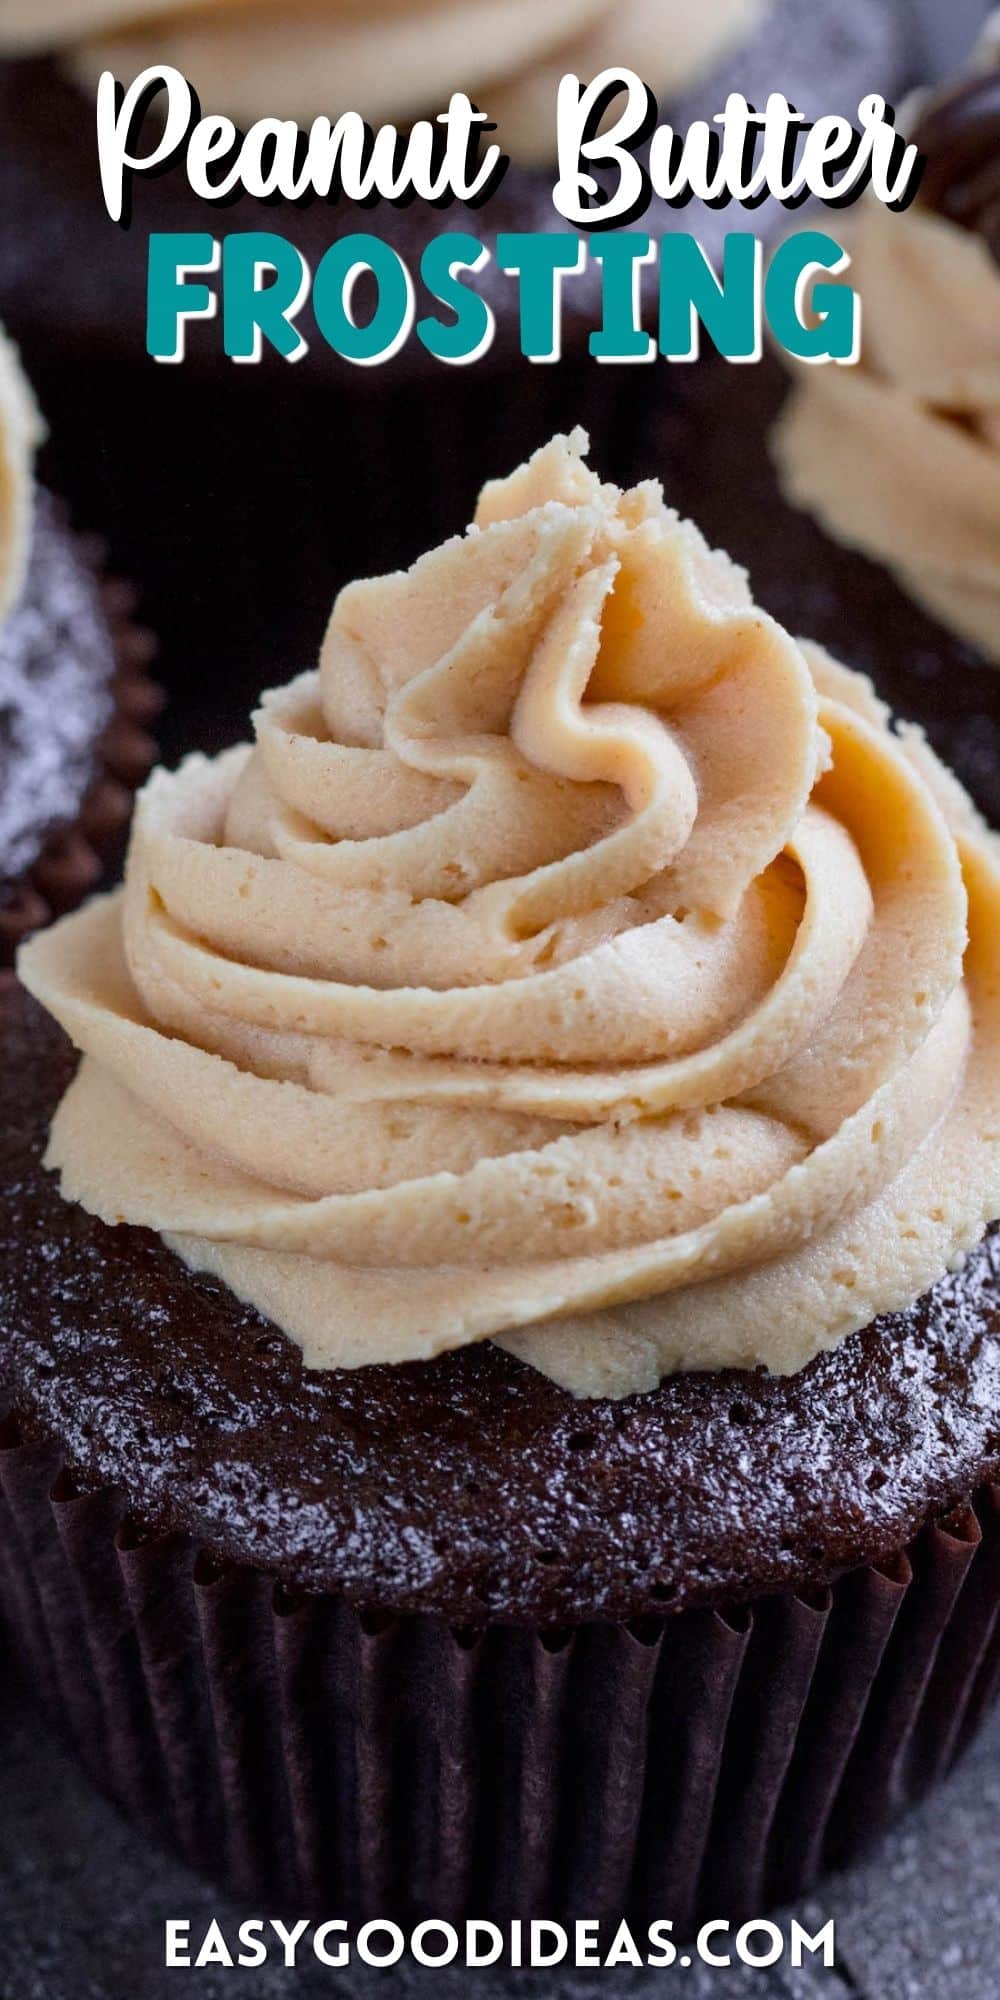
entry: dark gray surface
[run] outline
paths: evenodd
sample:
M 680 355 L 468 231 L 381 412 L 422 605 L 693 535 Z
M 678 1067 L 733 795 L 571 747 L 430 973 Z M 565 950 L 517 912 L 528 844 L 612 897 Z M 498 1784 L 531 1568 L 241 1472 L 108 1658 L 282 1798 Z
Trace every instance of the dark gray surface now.
M 335 1993 L 342 2000 L 372 2000 L 377 1992 L 414 2000 L 458 2000 L 472 1989 L 483 2000 L 589 2000 L 600 1992 L 620 2000 L 654 2000 L 676 1992 L 689 2000 L 905 2000 L 996 2000 L 1000 1989 L 1000 1714 L 948 1785 L 891 1834 L 865 1866 L 832 1881 L 799 1913 L 814 1931 L 831 1914 L 836 1920 L 839 1968 L 690 1970 L 563 1973 L 427 1970 L 404 1964 L 390 1972 L 325 1970 L 310 1959 L 294 1971 L 272 1964 L 258 1970 L 183 1970 L 163 1965 L 164 1919 L 169 1916 L 190 1918 L 193 1938 L 202 1936 L 213 1915 L 232 1939 L 241 1915 L 250 1915 L 147 1843 L 91 1789 L 20 1690 L 7 1683 L 0 1691 L 0 2000 L 177 2000 L 182 1993 L 206 2000 L 315 2000 Z

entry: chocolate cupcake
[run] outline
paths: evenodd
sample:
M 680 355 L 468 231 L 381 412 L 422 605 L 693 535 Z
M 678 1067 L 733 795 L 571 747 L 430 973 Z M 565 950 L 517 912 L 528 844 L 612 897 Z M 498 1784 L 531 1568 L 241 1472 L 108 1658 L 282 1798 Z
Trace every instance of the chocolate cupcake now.
M 578 435 L 483 491 L 474 529 L 400 574 L 348 587 L 336 603 L 319 668 L 264 699 L 255 745 L 154 777 L 139 801 L 125 887 L 33 941 L 4 994 L 4 1210 L 0 1231 L 0 1379 L 7 1406 L 0 1600 L 19 1651 L 101 1780 L 147 1824 L 238 1885 L 339 1913 L 734 1915 L 804 1887 L 946 1768 L 973 1732 L 1000 1675 L 1000 1237 L 1000 862 L 995 841 L 917 730 L 893 728 L 870 684 L 757 609 L 742 573 L 645 486 L 624 495 L 587 471 Z
M 903 215 L 890 213 L 871 199 L 843 233 L 852 261 L 850 279 L 862 299 L 862 355 L 858 368 L 805 369 L 774 434 L 774 451 L 786 498 L 813 513 L 830 535 L 884 563 L 929 614 L 1000 666 L 1000 13 L 961 80 L 941 91 L 915 99 L 906 125 L 926 162 L 916 203 Z
M 33 485 L 32 458 L 42 426 L 14 351 L 0 336 L 0 965 L 11 965 L 16 945 L 53 913 L 70 909 L 94 887 L 104 857 L 126 822 L 133 788 L 148 773 L 154 750 L 145 728 L 158 706 L 158 694 L 144 672 L 150 651 L 149 637 L 131 624 L 131 592 L 102 578 L 99 548 L 72 535 L 60 504 Z

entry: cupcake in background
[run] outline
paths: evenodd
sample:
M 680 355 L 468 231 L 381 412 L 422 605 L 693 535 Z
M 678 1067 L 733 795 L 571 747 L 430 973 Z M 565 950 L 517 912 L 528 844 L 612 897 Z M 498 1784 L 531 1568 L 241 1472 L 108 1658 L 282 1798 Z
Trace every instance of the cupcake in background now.
M 306 0 L 290 7 L 263 0 L 235 7 L 227 0 L 151 0 L 8 0 L 0 26 L 0 48 L 8 53 L 56 49 L 76 76 L 89 85 L 108 67 L 124 83 L 152 63 L 172 63 L 191 79 L 204 105 L 229 112 L 242 123 L 267 115 L 307 120 L 353 108 L 372 123 L 399 122 L 439 109 L 457 89 L 489 107 L 504 145 L 517 159 L 547 161 L 552 155 L 553 109 L 559 76 L 571 70 L 587 79 L 612 63 L 638 69 L 657 95 L 668 96 L 695 83 L 754 27 L 771 0 L 705 0 L 696 8 L 681 0 L 511 0 L 378 0 Z
M 1000 666 L 1000 14 L 993 17 L 967 73 L 946 89 L 918 97 L 900 121 L 927 160 L 917 200 L 901 215 L 870 198 L 842 233 L 851 258 L 850 280 L 862 298 L 862 352 L 858 366 L 802 369 L 772 436 L 773 453 L 786 499 L 812 513 L 832 536 L 884 563 L 929 614 Z
M 351 209 L 344 204 L 264 207 L 249 198 L 211 215 L 189 190 L 182 168 L 138 183 L 128 232 L 108 221 L 95 170 L 93 97 L 60 54 L 85 30 L 117 24 L 78 3 L 56 16 L 51 3 L 28 22 L 48 24 L 50 52 L 0 62 L 0 307 L 33 362 L 59 446 L 61 483 L 82 515 L 101 521 L 142 588 L 161 642 L 175 721 L 170 750 L 225 742 L 270 676 L 276 647 L 295 666 L 314 658 L 334 591 L 368 564 L 373 547 L 387 567 L 411 562 L 425 542 L 459 530 L 496 463 L 527 456 L 553 433 L 583 422 L 609 475 L 624 483 L 669 459 L 648 449 L 651 423 L 674 410 L 696 368 L 601 366 L 588 352 L 589 333 L 600 321 L 597 263 L 563 286 L 563 352 L 558 366 L 533 365 L 521 356 L 517 284 L 490 264 L 475 279 L 497 317 L 494 345 L 472 367 L 443 367 L 412 336 L 384 367 L 354 368 L 323 343 L 307 303 L 301 317 L 310 352 L 293 368 L 266 349 L 259 367 L 236 367 L 224 357 L 218 320 L 191 325 L 182 367 L 157 366 L 146 355 L 146 245 L 149 232 L 275 230 L 294 242 L 314 271 L 332 240 L 361 228 L 375 231 L 416 273 L 427 240 L 445 230 L 467 231 L 491 249 L 499 233 L 553 229 L 554 102 L 527 115 L 533 73 L 603 58 L 613 44 L 649 66 L 651 38 L 659 38 L 663 114 L 681 125 L 716 112 L 733 89 L 762 104 L 776 76 L 807 117 L 838 109 L 853 115 L 864 90 L 896 91 L 908 56 L 897 12 L 842 0 L 834 14 L 808 0 L 774 0 L 750 11 L 688 6 L 678 26 L 674 7 L 482 5 L 379 9 L 379 89 L 426 109 L 428 71 L 419 48 L 409 65 L 399 55 L 409 21 L 431 48 L 435 24 L 450 19 L 453 33 L 434 73 L 433 109 L 454 83 L 483 89 L 482 109 L 505 119 L 513 158 L 501 187 L 484 207 Z M 257 13 L 237 7 L 195 16 L 225 34 L 235 77 Z M 732 216 L 715 209 L 699 217 L 699 231 L 716 257 Z M 690 229 L 692 212 L 653 204 L 649 232 Z M 693 61 L 696 29 L 699 62 L 719 52 L 692 86 L 676 88 L 668 64 Z M 486 21 L 501 21 L 507 73 L 483 60 Z M 15 21 L 27 18 L 0 6 L 0 38 L 12 53 Z M 398 467 L 420 467 L 420 506 Z M 281 64 L 254 81 L 268 101 Z M 157 466 L 157 507 L 149 507 L 149 465 Z M 762 208 L 753 221 L 764 232 L 776 219 Z M 183 601 L 176 590 L 178 556 L 185 566 Z M 310 71 L 296 51 L 297 75 Z
M 490 102 L 502 142 L 517 159 L 544 162 L 552 156 L 552 112 L 561 76 L 570 71 L 586 81 L 611 66 L 628 65 L 644 78 L 661 102 L 671 103 L 679 93 L 695 87 L 726 56 L 735 51 L 759 25 L 774 0 L 709 0 L 706 6 L 692 6 L 685 0 L 608 0 L 571 41 L 564 41 L 492 91 Z
M 266 0 L 141 5 L 140 0 L 10 0 L 0 18 L 0 113 L 9 94 L 8 140 L 20 204 L 50 186 L 56 221 L 67 201 L 84 207 L 94 233 L 86 285 L 68 276 L 61 309 L 69 340 L 79 318 L 89 354 L 130 343 L 133 361 L 145 347 L 144 231 L 213 227 L 212 218 L 186 187 L 183 167 L 137 185 L 131 226 L 123 242 L 103 211 L 93 166 L 93 99 L 98 78 L 107 69 L 124 85 L 152 64 L 171 64 L 190 80 L 204 113 L 226 113 L 242 128 L 267 117 L 296 121 L 304 130 L 315 118 L 357 111 L 372 125 L 408 126 L 444 110 L 454 92 L 467 93 L 492 122 L 510 161 L 501 189 L 484 205 L 449 204 L 446 225 L 438 208 L 422 202 L 376 205 L 376 222 L 343 201 L 274 206 L 243 195 L 232 227 L 281 229 L 315 269 L 331 240 L 373 226 L 407 265 L 421 295 L 420 256 L 441 228 L 470 231 L 491 250 L 498 234 L 563 226 L 552 204 L 558 82 L 570 70 L 587 81 L 609 65 L 632 66 L 646 79 L 668 116 L 694 117 L 691 95 L 702 84 L 716 92 L 713 111 L 732 87 L 753 92 L 803 34 L 784 18 L 801 0 L 783 0 L 771 46 L 758 50 L 776 0 L 710 0 L 695 10 L 678 0 L 512 0 L 385 0 L 369 9 L 356 0 L 310 0 L 290 9 Z M 307 302 L 300 321 L 310 345 L 309 374 L 350 387 L 378 447 L 387 427 L 398 435 L 398 412 L 389 412 L 386 391 L 410 384 L 421 395 L 444 378 L 441 367 L 411 338 L 388 365 L 365 371 L 346 363 L 320 339 Z M 478 280 L 497 322 L 492 353 L 474 372 L 484 406 L 492 377 L 521 359 L 517 286 L 490 266 Z M 563 360 L 584 358 L 600 300 L 599 273 L 583 271 L 563 299 Z M 184 373 L 232 373 L 214 329 L 191 329 Z M 87 189 L 75 192 L 70 158 L 87 147 Z M 684 218 L 656 202 L 650 227 L 681 228 Z M 842 36 L 845 68 L 860 64 L 859 37 Z M 603 370 L 606 402 L 624 370 Z M 449 393 L 459 399 L 458 370 L 447 371 Z M 742 77 L 737 68 L 760 51 L 755 70 Z M 474 469 L 463 512 L 484 473 Z M 264 370 L 280 365 L 265 347 Z
M 100 577 L 100 550 L 71 534 L 59 503 L 34 483 L 34 455 L 45 429 L 15 349 L 0 330 L 0 967 L 10 964 L 17 944 L 54 912 L 69 909 L 95 884 L 103 857 L 127 819 L 131 791 L 147 772 L 155 750 L 145 728 L 159 706 L 158 694 L 145 673 L 151 642 L 130 622 L 131 592 Z

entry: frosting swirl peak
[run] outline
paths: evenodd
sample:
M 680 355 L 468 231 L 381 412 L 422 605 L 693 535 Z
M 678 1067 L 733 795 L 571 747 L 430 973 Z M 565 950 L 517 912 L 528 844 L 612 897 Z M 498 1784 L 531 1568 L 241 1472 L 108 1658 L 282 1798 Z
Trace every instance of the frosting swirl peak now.
M 1000 1208 L 1000 872 L 990 839 L 916 734 L 896 738 L 868 685 L 792 639 L 753 604 L 744 575 L 666 507 L 654 484 L 623 494 L 586 469 L 579 432 L 484 491 L 473 527 L 402 574 L 351 585 L 338 597 L 317 670 L 264 697 L 252 746 L 155 775 L 139 802 L 124 892 L 59 925 L 23 953 L 22 976 L 85 1052 L 50 1141 L 66 1194 L 107 1218 L 155 1226 L 192 1266 L 214 1270 L 298 1339 L 314 1366 L 407 1360 L 492 1334 L 579 1393 L 627 1393 L 678 1367 L 765 1364 L 786 1371 L 885 1308 L 909 1303 Z

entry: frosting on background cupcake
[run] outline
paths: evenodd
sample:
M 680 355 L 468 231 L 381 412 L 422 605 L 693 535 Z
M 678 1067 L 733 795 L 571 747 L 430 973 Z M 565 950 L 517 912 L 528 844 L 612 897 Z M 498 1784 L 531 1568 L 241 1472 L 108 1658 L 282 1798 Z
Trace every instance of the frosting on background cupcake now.
M 914 730 L 894 734 L 868 683 L 791 638 L 753 604 L 744 574 L 665 507 L 656 485 L 623 494 L 586 470 L 579 433 L 483 491 L 474 527 L 403 573 L 349 586 L 337 599 L 319 669 L 264 698 L 255 745 L 154 777 L 139 804 L 124 892 L 64 923 L 21 955 L 21 975 L 85 1055 L 54 1123 L 49 1154 L 66 1194 L 103 1218 L 155 1227 L 193 1268 L 212 1270 L 295 1338 L 314 1367 L 415 1359 L 491 1335 L 579 1394 L 629 1394 L 678 1369 L 732 1365 L 789 1372 L 880 1313 L 911 1304 L 1000 1212 L 1000 857 L 964 795 Z
M 34 453 L 44 434 L 43 423 L 30 387 L 21 367 L 17 351 L 0 327 L 0 622 L 12 608 L 20 593 L 26 571 L 31 534 Z
M 1000 665 L 1000 44 L 995 29 L 986 36 L 972 76 L 915 112 L 914 139 L 928 160 L 918 203 L 904 214 L 892 214 L 872 200 L 842 232 L 863 311 L 861 361 L 857 367 L 802 370 L 774 433 L 773 450 L 787 499 L 815 515 L 830 534 L 885 563 L 928 611 Z
M 609 64 L 634 66 L 657 93 L 690 86 L 750 30 L 768 0 L 704 0 L 695 8 L 680 0 L 497 0 L 377 0 L 303 0 L 287 8 L 269 0 L 204 0 L 188 6 L 159 0 L 8 0 L 0 25 L 0 51 L 17 52 L 53 47 L 65 50 L 75 72 L 90 83 L 107 67 L 124 82 L 151 63 L 172 63 L 193 81 L 206 108 L 226 110 L 244 121 L 269 114 L 299 119 L 354 109 L 373 122 L 407 119 L 442 107 L 454 90 L 468 91 L 499 123 L 501 140 L 520 158 L 548 160 L 555 152 L 555 91 L 561 74 L 571 70 L 587 79 Z

